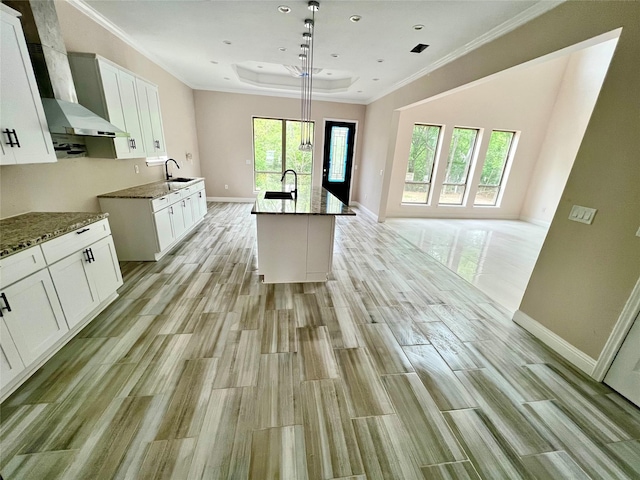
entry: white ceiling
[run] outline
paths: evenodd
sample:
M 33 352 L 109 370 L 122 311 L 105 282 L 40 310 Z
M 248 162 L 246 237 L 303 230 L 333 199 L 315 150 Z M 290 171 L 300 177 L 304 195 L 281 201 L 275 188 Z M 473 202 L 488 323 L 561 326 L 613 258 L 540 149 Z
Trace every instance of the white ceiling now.
M 433 1 L 414 0 L 368 1 L 320 0 L 320 10 L 316 12 L 314 38 L 315 44 L 314 67 L 322 70 L 314 76 L 314 98 L 339 102 L 368 103 L 505 33 L 558 5 L 563 0 Z M 311 16 L 306 0 L 227 0 L 192 1 L 186 0 L 68 0 L 194 89 L 298 97 L 300 81 L 292 76 L 284 66 L 299 66 L 298 57 L 305 19 Z M 429 44 L 428 48 L 420 54 L 409 52 L 418 43 Z M 285 15 L 277 10 L 279 5 L 287 5 L 292 11 Z M 351 15 L 359 15 L 362 19 L 356 23 L 350 21 Z M 413 29 L 416 24 L 425 25 L 421 31 Z

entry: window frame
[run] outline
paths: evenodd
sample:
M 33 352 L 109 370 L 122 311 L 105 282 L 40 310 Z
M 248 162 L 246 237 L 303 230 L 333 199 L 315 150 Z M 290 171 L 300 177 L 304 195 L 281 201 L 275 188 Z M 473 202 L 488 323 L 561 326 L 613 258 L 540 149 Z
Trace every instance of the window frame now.
M 438 135 L 435 147 L 431 169 L 429 176 L 429 182 L 406 181 L 409 165 L 407 159 L 407 167 L 405 170 L 405 179 L 403 183 L 403 187 L 401 201 L 401 205 L 430 205 L 432 198 L 434 179 L 434 172 L 436 172 L 436 165 L 440 155 L 444 129 L 444 125 L 416 122 L 413 126 L 411 139 L 413 140 L 413 135 L 416 126 L 429 127 L 438 128 Z M 424 202 L 413 202 L 404 200 L 404 196 L 405 186 L 408 185 L 428 185 L 425 200 Z M 409 157 L 411 153 L 411 147 L 410 145 Z
M 492 133 L 496 132 L 511 133 L 512 135 L 505 159 L 500 176 L 500 179 L 497 185 L 487 185 L 481 183 L 482 174 L 482 170 L 481 170 L 476 191 L 476 196 L 473 202 L 473 207 L 498 207 L 501 199 L 504 188 L 506 173 L 512 161 L 513 155 L 514 157 L 519 132 L 514 130 L 500 129 L 493 129 L 489 138 L 489 143 L 490 145 Z M 495 196 L 495 202 L 492 204 L 480 204 L 476 203 L 476 200 L 478 192 L 481 187 L 494 187 L 498 190 Z M 483 170 L 487 159 L 487 155 L 485 152 L 484 162 L 482 168 Z
M 286 147 L 287 135 L 286 130 L 287 126 L 287 122 L 303 123 L 297 119 L 256 116 L 252 116 L 252 120 L 251 124 L 252 128 L 252 146 L 253 168 L 253 190 L 254 194 L 259 194 L 262 190 L 257 189 L 256 180 L 257 174 L 277 174 L 282 175 L 288 168 L 286 162 Z M 255 147 L 255 121 L 258 120 L 272 120 L 281 122 L 281 171 L 256 171 L 256 160 L 255 156 L 256 152 Z M 304 173 L 296 172 L 299 178 L 308 176 L 310 179 L 309 185 L 313 185 L 313 166 L 314 160 L 313 149 L 311 152 L 311 173 Z M 311 120 L 310 123 L 312 124 L 313 136 L 315 136 L 315 121 Z
M 449 160 L 451 153 L 451 143 L 450 145 L 446 163 L 444 167 L 445 169 L 443 181 L 440 185 L 440 196 L 437 205 L 442 206 L 452 206 L 454 207 L 465 206 L 465 200 L 468 195 L 470 186 L 469 183 L 470 173 L 475 162 L 477 162 L 478 150 L 482 140 L 481 136 L 483 131 L 483 128 L 473 127 L 467 127 L 455 126 L 453 129 L 451 138 L 453 141 L 453 135 L 456 129 L 461 130 L 472 130 L 476 132 L 473 144 L 470 150 L 469 160 L 465 168 L 464 183 L 456 183 L 446 182 L 447 172 L 449 165 Z M 440 201 L 445 186 L 464 186 L 464 191 L 460 203 L 444 203 Z

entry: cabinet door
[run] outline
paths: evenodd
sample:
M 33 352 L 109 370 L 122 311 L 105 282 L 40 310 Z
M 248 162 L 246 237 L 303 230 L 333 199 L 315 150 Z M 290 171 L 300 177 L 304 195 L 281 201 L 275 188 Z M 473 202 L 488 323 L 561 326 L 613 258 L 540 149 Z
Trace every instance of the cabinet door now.
M 36 83 L 19 19 L 3 12 L 0 31 L 2 50 L 0 58 L 0 112 L 0 136 L 3 147 L 0 156 L 0 164 L 48 163 L 57 161 Z
M 25 367 L 20 357 L 16 347 L 3 319 L 0 319 L 0 389 L 6 385 L 21 372 L 23 371 Z
M 11 310 L 2 309 L 3 318 L 24 364 L 27 365 L 36 360 L 57 342 L 68 330 L 61 307 L 48 270 L 44 269 L 2 290 Z M 8 306 L 3 304 L 2 308 Z
M 72 328 L 85 318 L 88 314 L 98 306 L 100 302 L 98 295 L 93 286 L 90 278 L 88 256 L 86 249 L 75 253 L 57 262 L 49 267 L 69 328 Z
M 171 211 L 174 207 L 170 206 L 158 211 L 159 212 L 154 213 L 154 219 L 158 244 L 158 251 L 163 251 L 173 242 L 175 237 L 173 232 L 172 223 L 172 216 Z
M 114 125 L 124 131 L 128 132 L 126 124 L 120 89 L 119 76 L 119 70 L 112 66 L 103 62 L 98 62 L 99 69 L 108 116 L 108 120 Z M 113 140 L 117 158 L 127 158 L 132 156 L 132 144 L 129 137 L 117 137 Z
M 121 99 L 126 127 L 126 131 L 130 134 L 129 140 L 131 145 L 131 156 L 134 158 L 141 158 L 146 156 L 140 120 L 139 108 L 136 89 L 135 77 L 123 71 L 119 71 L 119 80 Z
M 175 240 L 176 239 L 180 238 L 184 233 L 186 229 L 184 217 L 184 212 L 183 201 L 179 201 L 169 207 L 171 214 L 172 223 Z
M 100 301 L 102 301 L 115 292 L 123 283 L 115 248 L 112 237 L 110 236 L 95 243 L 90 247 L 94 261 L 89 266 L 90 274 Z
M 195 210 L 197 211 L 196 219 L 202 218 L 206 215 L 207 211 L 207 206 L 206 195 L 204 190 L 199 190 L 201 191 L 196 192 L 194 205 L 196 206 Z
M 140 114 L 144 140 L 145 150 L 148 156 L 161 156 L 166 155 L 166 148 L 164 142 L 164 138 L 161 115 L 158 88 L 139 78 L 136 79 L 138 96 L 140 105 Z
M 195 198 L 195 194 L 182 200 L 183 212 L 184 218 L 185 230 L 189 229 L 195 222 L 195 217 L 193 211 L 193 205 Z

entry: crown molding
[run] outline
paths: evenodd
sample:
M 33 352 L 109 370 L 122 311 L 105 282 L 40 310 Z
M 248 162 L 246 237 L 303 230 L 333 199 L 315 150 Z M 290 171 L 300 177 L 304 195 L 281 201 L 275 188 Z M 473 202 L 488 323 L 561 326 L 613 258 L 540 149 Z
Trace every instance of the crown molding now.
M 490 42 L 504 35 L 565 2 L 566 0 L 539 1 L 539 2 L 510 19 L 471 41 L 447 55 L 432 63 L 423 69 L 383 90 L 383 91 L 367 99 L 367 105 L 395 91 L 461 57 L 485 44 Z
M 141 54 L 183 83 L 194 90 L 194 86 L 189 81 L 173 70 L 160 59 L 152 53 L 138 44 L 136 41 L 108 19 L 82 0 L 63 0 L 67 3 L 74 7 L 82 13 L 114 35 Z

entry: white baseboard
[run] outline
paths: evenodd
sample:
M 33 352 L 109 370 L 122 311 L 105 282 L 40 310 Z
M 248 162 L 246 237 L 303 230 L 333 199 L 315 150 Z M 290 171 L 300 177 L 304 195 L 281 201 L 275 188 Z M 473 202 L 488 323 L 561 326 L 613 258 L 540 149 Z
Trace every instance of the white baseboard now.
M 357 208 L 365 217 L 367 217 L 376 222 L 378 221 L 378 216 L 368 209 L 359 203 L 352 200 L 351 205 Z
M 549 228 L 552 222 L 544 221 L 532 217 L 524 216 L 520 216 L 519 219 L 528 223 L 532 223 L 532 224 L 546 228 Z
M 207 202 L 230 203 L 251 203 L 255 202 L 256 198 L 254 197 L 242 198 L 244 197 L 207 197 Z
M 595 360 L 529 316 L 519 310 L 514 313 L 513 321 L 530 333 L 565 359 L 588 375 L 591 375 L 596 364 Z

